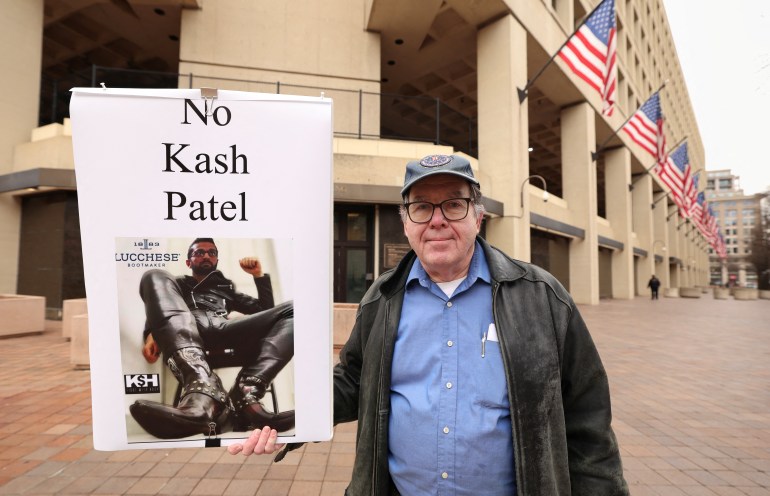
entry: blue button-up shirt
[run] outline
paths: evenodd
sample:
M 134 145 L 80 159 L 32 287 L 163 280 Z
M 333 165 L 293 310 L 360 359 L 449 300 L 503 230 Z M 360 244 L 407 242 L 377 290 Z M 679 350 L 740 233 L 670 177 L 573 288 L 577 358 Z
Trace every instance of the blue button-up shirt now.
M 389 470 L 399 492 L 405 495 L 515 495 L 515 477 L 511 423 L 504 368 L 493 322 L 490 276 L 482 248 L 477 242 L 467 277 L 449 297 L 431 280 L 418 260 L 414 264 L 408 277 L 392 364 L 391 409 L 389 424 Z

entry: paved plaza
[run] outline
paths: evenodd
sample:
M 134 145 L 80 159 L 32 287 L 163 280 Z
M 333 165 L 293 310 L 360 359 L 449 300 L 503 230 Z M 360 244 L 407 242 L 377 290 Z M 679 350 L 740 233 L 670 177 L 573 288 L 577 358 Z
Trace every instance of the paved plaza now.
M 633 495 L 770 495 L 770 301 L 714 300 L 705 293 L 701 299 L 610 300 L 581 308 L 608 370 L 613 398 L 614 427 L 620 443 L 626 475 Z M 269 457 L 229 456 L 223 448 L 102 452 L 91 449 L 89 372 L 72 370 L 69 364 L 69 343 L 62 338 L 57 323 L 51 322 L 44 334 L 0 340 L 0 494 L 253 495 L 342 495 L 349 479 L 354 455 L 355 424 L 337 426 L 333 442 L 310 444 L 274 465 Z

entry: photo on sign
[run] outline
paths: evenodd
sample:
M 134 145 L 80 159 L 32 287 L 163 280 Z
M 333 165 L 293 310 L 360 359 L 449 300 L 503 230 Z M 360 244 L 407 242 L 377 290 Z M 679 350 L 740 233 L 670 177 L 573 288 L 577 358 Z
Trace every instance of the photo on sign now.
M 292 436 L 295 428 L 294 311 L 292 297 L 292 240 L 220 238 L 193 235 L 188 238 L 119 237 L 115 241 L 120 350 L 126 432 L 128 444 L 208 438 L 243 438 L 252 428 L 268 425 L 277 429 L 281 435 Z

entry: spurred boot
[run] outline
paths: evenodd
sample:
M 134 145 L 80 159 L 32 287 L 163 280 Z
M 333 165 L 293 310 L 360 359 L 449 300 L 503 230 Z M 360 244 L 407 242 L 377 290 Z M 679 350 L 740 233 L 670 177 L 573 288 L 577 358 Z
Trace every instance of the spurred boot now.
M 167 361 L 170 369 L 182 386 L 181 399 L 176 407 L 166 405 L 156 402 L 144 400 L 138 400 L 130 407 L 130 411 L 135 420 L 150 434 L 162 439 L 181 438 L 199 434 L 214 435 L 220 433 L 228 412 L 228 399 L 220 379 L 209 367 L 203 349 L 196 347 L 187 347 L 175 351 Z
M 260 401 L 264 397 L 268 384 L 262 379 L 256 376 L 240 375 L 230 392 L 230 396 L 235 412 L 235 430 L 246 430 L 259 429 L 268 426 L 280 432 L 284 432 L 295 427 L 295 410 L 277 413 L 272 413 L 264 409 Z

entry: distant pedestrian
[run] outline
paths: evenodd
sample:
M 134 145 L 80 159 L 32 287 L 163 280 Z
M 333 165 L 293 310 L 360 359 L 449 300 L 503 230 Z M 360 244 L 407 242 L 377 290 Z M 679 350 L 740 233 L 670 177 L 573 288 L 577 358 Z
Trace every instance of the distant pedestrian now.
M 658 300 L 658 290 L 661 284 L 659 279 L 654 275 L 652 275 L 649 281 L 647 286 L 651 289 L 651 300 Z

